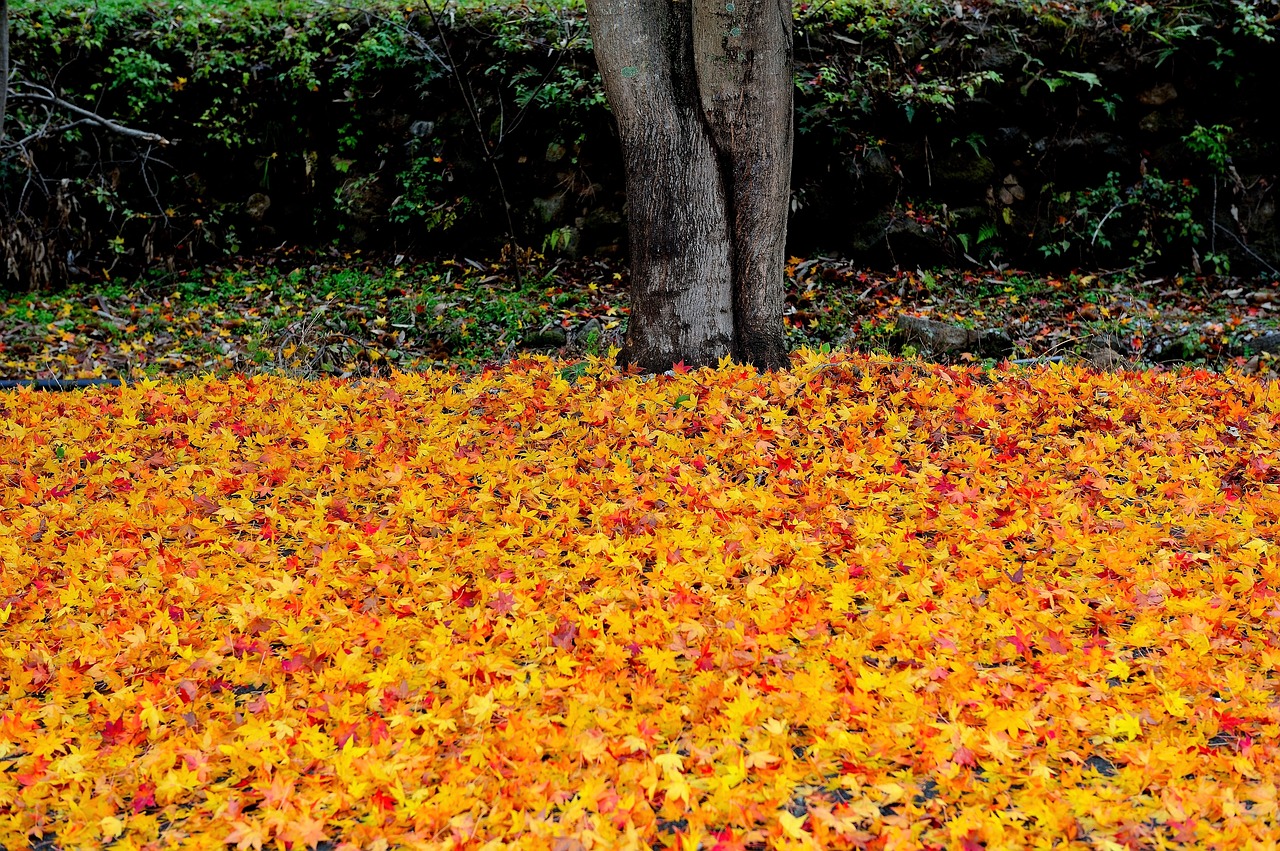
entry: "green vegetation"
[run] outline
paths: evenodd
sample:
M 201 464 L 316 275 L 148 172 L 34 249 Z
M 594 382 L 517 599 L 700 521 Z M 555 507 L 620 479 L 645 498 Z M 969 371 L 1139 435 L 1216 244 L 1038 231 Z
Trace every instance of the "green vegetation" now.
M 519 278 L 512 254 L 487 263 L 463 258 L 397 267 L 357 255 L 331 260 L 300 256 L 277 257 L 260 264 L 220 267 L 89 287 L 77 286 L 59 294 L 27 294 L 0 301 L 0 378 L 78 378 L 278 372 L 296 376 L 355 375 L 453 365 L 469 371 L 529 350 L 571 356 L 607 355 L 622 342 L 628 303 L 624 270 L 588 260 L 566 265 L 535 254 L 521 257 Z M 896 329 L 900 314 L 917 315 L 972 329 L 1002 329 L 1009 334 L 1012 358 L 1085 357 L 1101 342 L 1123 346 L 1126 364 L 1192 363 L 1221 367 L 1251 356 L 1254 339 L 1280 331 L 1280 290 L 1219 291 L 1218 282 L 1076 275 L 1059 278 L 1021 273 L 928 272 L 877 274 L 829 259 L 793 260 L 787 266 L 786 327 L 791 348 L 848 349 L 914 356 L 920 349 Z
M 241 2 L 130 0 L 16 0 L 12 5 L 14 50 L 21 78 L 57 82 L 66 97 L 177 141 L 169 150 L 128 152 L 110 138 L 105 155 L 84 126 L 61 130 L 32 157 L 50 193 L 22 193 L 31 176 L 22 159 L 0 156 L 0 226 L 16 227 L 37 287 L 58 286 L 64 277 L 54 259 L 76 254 L 92 273 L 137 271 L 156 259 L 186 263 L 308 239 L 349 248 L 379 240 L 429 256 L 459 250 L 493 253 L 499 234 L 550 252 L 578 252 L 580 222 L 604 206 L 616 219 L 620 169 L 580 0 L 457 1 L 430 7 L 419 0 L 245 0 Z M 1276 0 L 1088 0 L 1083 3 L 827 0 L 796 5 L 798 167 L 795 184 L 796 233 L 816 233 L 806 250 L 830 248 L 850 230 L 822 232 L 841 202 L 918 223 L 958 262 L 1030 264 L 1190 267 L 1196 256 L 1207 271 L 1228 271 L 1235 240 L 1218 240 L 1209 219 L 1216 194 L 1240 192 L 1227 180 L 1231 166 L 1261 175 L 1274 160 L 1274 135 L 1222 110 L 1256 86 L 1257 51 L 1274 41 Z M 1181 120 L 1141 104 L 1133 79 L 1216 65 L 1221 98 L 1175 101 Z M 1071 150 L 1052 147 L 1124 134 L 1125 151 L 1096 166 L 1091 147 L 1083 168 L 1054 168 Z M 999 101 L 1027 125 L 1007 128 L 982 110 Z M 41 109 L 14 101 L 12 122 L 39 127 Z M 1140 172 L 1137 156 L 1147 146 L 1164 159 Z M 853 175 L 831 190 L 833 165 Z M 1129 56 L 1142 73 L 1104 61 Z M 1254 201 L 1233 197 L 1235 207 L 1253 209 Z M 1237 238 L 1258 230 L 1242 221 Z M 885 241 L 869 230 L 866 246 Z

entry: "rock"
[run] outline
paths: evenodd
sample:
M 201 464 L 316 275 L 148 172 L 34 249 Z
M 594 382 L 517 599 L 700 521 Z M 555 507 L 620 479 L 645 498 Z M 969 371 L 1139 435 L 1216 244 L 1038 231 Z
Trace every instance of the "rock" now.
M 1001 188 L 998 195 L 1000 202 L 1006 206 L 1011 205 L 1017 201 L 1021 201 L 1025 199 L 1025 190 L 1019 185 L 1016 184 L 1011 186 L 1005 186 Z
M 902 314 L 897 319 L 897 333 L 905 344 L 913 345 L 922 352 L 932 356 L 967 352 L 980 355 L 995 356 L 1008 354 L 1012 349 L 1011 341 L 1007 333 L 1001 330 L 971 329 L 958 325 Z
M 928 227 L 904 215 L 886 212 L 857 227 L 848 243 L 850 250 L 862 260 L 874 264 L 904 265 L 910 268 L 926 268 L 945 264 L 953 259 L 952 247 L 944 229 Z
M 249 197 L 245 203 L 245 213 L 256 223 L 261 223 L 272 203 L 270 197 L 262 193 L 255 193 Z
M 1019 45 L 1011 42 L 998 41 L 978 49 L 975 66 L 979 70 L 990 70 L 1001 71 L 1021 66 L 1026 60 Z
M 521 347 L 527 349 L 546 349 L 563 347 L 567 342 L 567 334 L 562 328 L 552 323 L 548 323 L 539 330 L 527 332 L 521 342 Z
M 377 233 L 385 216 L 388 200 L 379 176 L 375 174 L 363 176 L 351 175 L 345 179 L 335 195 L 336 208 L 347 218 L 347 236 L 355 245 L 363 244 Z
M 1096 368 L 1107 370 L 1114 370 L 1127 368 L 1133 364 L 1124 340 L 1115 334 L 1102 334 L 1089 338 L 1082 353 L 1083 358 Z
M 626 224 L 620 212 L 606 207 L 601 207 L 589 211 L 583 216 L 575 220 L 575 226 L 580 234 L 579 250 L 584 254 L 613 253 L 619 251 L 626 238 Z
M 1280 356 L 1280 332 L 1272 332 L 1255 338 L 1246 344 L 1246 348 L 1252 352 L 1265 353 L 1275 356 Z
M 1275 377 L 1274 367 L 1277 360 L 1268 354 L 1263 353 L 1255 355 L 1247 361 L 1241 370 L 1245 375 L 1258 376 L 1262 376 L 1272 381 Z
M 1148 133 L 1157 133 L 1161 131 L 1165 125 L 1161 115 L 1156 112 L 1152 112 L 1143 117 L 1138 124 L 1139 129 Z
M 430 137 L 434 131 L 435 127 L 434 122 L 423 120 L 418 120 L 410 124 L 409 129 L 409 133 L 416 138 L 421 139 Z
M 532 203 L 533 210 L 539 221 L 550 224 L 558 218 L 565 205 L 565 197 L 562 193 L 546 198 L 533 198 Z
M 1032 146 L 1031 138 L 1023 128 L 1016 127 L 1001 127 L 992 131 L 991 138 L 992 143 L 999 148 L 1018 153 L 1024 153 L 1030 150 Z
M 545 153 L 545 161 L 552 163 L 558 162 L 566 156 L 567 151 L 564 145 L 556 142 L 549 143 Z
M 890 190 L 898 184 L 899 178 L 892 161 L 883 148 L 878 146 L 869 146 L 861 156 L 853 158 L 849 169 L 864 191 L 876 194 Z
M 935 165 L 933 171 L 936 182 L 941 186 L 959 189 L 978 188 L 990 184 L 996 173 L 996 164 L 989 158 L 975 155 L 971 150 L 963 149 L 954 151 Z
M 970 232 L 978 230 L 981 225 L 992 221 L 992 216 L 990 208 L 983 206 L 965 206 L 949 210 L 948 228 L 953 232 Z
M 1205 355 L 1205 347 L 1198 333 L 1187 332 L 1180 335 L 1157 335 L 1146 338 L 1143 351 L 1144 359 L 1152 363 L 1167 364 L 1184 363 Z
M 598 319 L 593 317 L 581 326 L 574 332 L 573 339 L 574 345 L 581 347 L 587 345 L 592 335 L 596 335 L 598 340 L 603 331 L 603 327 Z
M 1177 98 L 1178 94 L 1176 89 L 1171 83 L 1163 83 L 1138 94 L 1137 99 L 1139 103 L 1149 106 L 1159 107 Z

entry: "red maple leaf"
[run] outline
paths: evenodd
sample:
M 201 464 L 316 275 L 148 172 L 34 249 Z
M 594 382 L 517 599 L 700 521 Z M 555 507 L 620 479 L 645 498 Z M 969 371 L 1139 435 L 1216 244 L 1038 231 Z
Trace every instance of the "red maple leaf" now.
M 157 806 L 154 794 L 154 785 L 149 783 L 145 783 L 138 786 L 138 791 L 131 802 L 131 806 L 134 813 L 140 813 L 149 808 Z
M 746 846 L 743 839 L 735 835 L 731 829 L 726 829 L 717 833 L 711 835 L 716 839 L 716 843 L 711 847 L 711 851 L 746 851 Z
M 47 768 L 50 764 L 50 760 L 43 756 L 38 756 L 33 762 L 29 771 L 16 773 L 15 778 L 20 786 L 25 787 L 31 786 L 43 779 Z
M 1046 634 L 1046 642 L 1050 650 L 1057 654 L 1065 654 L 1070 651 L 1071 645 L 1069 638 L 1054 631 L 1048 631 Z
M 567 619 L 561 619 L 555 630 L 551 634 L 552 642 L 555 646 L 565 650 L 573 650 L 578 632 L 578 626 Z

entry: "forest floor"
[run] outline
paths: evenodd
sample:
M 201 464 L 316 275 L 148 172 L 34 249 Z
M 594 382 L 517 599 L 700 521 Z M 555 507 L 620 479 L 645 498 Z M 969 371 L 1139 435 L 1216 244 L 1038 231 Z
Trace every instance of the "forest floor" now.
M 405 263 L 388 256 L 318 256 L 289 252 L 134 281 L 118 280 L 79 284 L 64 293 L 13 294 L 0 301 L 0 378 L 14 380 L 218 375 L 272 372 L 298 377 L 367 374 L 393 367 L 408 370 L 450 365 L 469 370 L 531 351 L 571 357 L 606 353 L 620 339 L 628 309 L 625 265 L 613 260 L 556 261 L 537 255 L 481 261 L 465 258 Z M 820 257 L 788 261 L 786 323 L 792 348 L 827 346 L 948 361 L 979 360 L 1085 359 L 1102 366 L 1203 366 L 1269 372 L 1272 352 L 1280 340 L 1280 283 L 1263 279 L 1156 277 L 1077 273 L 1053 278 L 1015 271 L 871 272 L 832 258 Z M 979 351 L 952 349 L 899 328 L 902 315 L 925 317 L 967 329 L 996 332 Z
M 628 376 L 597 357 L 568 366 L 531 355 L 473 374 L 435 370 L 340 382 L 265 375 L 150 382 L 72 393 L 0 392 L 0 625 L 0 848 L 425 849 L 808 851 L 815 849 L 1112 849 L 1275 848 L 1280 835 L 1276 766 L 1280 761 L 1280 387 L 1250 376 L 1206 370 L 1104 371 L 1061 365 L 999 369 L 810 350 L 776 373 L 735 366 Z
M 420 265 L 283 255 L 266 261 L 9 300 L 0 309 L 3 376 L 51 378 L 204 376 L 66 394 L 0 392 L 7 475 L 0 479 L 0 848 L 188 847 L 673 849 L 954 848 L 1253 848 L 1277 844 L 1280 656 L 1280 391 L 1258 374 L 1272 364 L 1248 351 L 1276 338 L 1275 284 L 970 273 L 873 275 L 824 258 L 790 262 L 787 283 L 793 369 L 766 373 L 735 365 L 638 377 L 591 356 L 570 365 L 518 353 L 602 354 L 626 323 L 625 272 L 609 264 L 452 260 Z M 934 343 L 901 330 L 906 315 L 992 333 L 970 337 L 996 353 L 931 352 L 964 365 L 820 350 L 847 346 L 913 356 Z M 1193 363 L 1212 369 L 1131 371 L 984 365 L 1048 358 L 1117 367 Z M 357 382 L 300 379 L 392 371 Z

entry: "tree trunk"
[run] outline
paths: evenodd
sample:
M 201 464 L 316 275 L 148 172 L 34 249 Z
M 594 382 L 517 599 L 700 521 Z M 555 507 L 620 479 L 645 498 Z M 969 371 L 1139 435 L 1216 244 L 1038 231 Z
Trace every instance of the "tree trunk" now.
M 5 123 L 7 106 L 10 69 L 9 23 L 8 0 L 0 0 L 0 142 L 5 138 Z
M 586 0 L 596 56 L 621 137 L 626 173 L 632 283 L 631 310 L 624 359 L 650 371 L 662 371 L 679 360 L 691 365 L 713 365 L 727 355 L 769 370 L 787 362 L 782 324 L 784 251 L 792 153 L 791 5 L 785 0 Z

